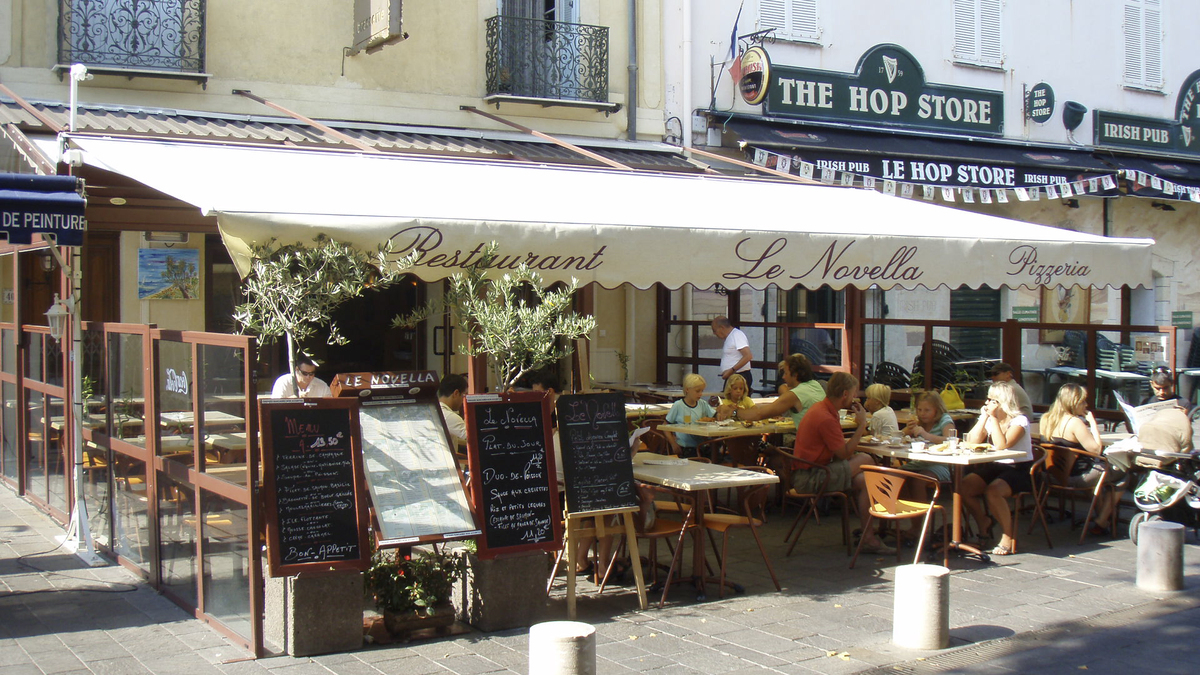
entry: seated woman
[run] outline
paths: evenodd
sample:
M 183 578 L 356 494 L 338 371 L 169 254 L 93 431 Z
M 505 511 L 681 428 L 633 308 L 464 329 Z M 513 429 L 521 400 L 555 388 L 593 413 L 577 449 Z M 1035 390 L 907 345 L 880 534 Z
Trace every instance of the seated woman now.
M 991 551 L 992 555 L 1009 555 L 1013 552 L 1015 535 L 1014 522 L 1006 500 L 1014 494 L 1031 491 L 1030 469 L 1034 458 L 1029 430 L 1029 420 L 1020 410 L 1014 386 L 1011 382 L 996 382 L 989 387 L 988 396 L 977 422 L 967 435 L 966 440 L 971 443 L 990 442 L 997 450 L 1012 450 L 1022 452 L 1023 457 L 979 465 L 977 469 L 963 478 L 960 488 L 963 504 L 975 520 L 982 533 L 989 533 L 996 522 L 1001 526 L 1002 534 L 1000 541 Z M 994 521 L 985 514 L 980 496 L 984 496 Z
M 675 401 L 666 417 L 667 424 L 688 424 L 714 420 L 717 411 L 702 397 L 707 383 L 703 377 L 695 373 L 690 373 L 683 378 L 684 398 Z M 690 434 L 681 433 L 673 435 L 683 457 L 697 457 L 699 444 L 704 440 L 702 437 Z
M 731 375 L 726 381 L 725 388 L 720 401 L 721 406 L 729 405 L 737 408 L 741 410 L 752 408 L 756 405 L 749 395 L 747 384 L 743 376 L 735 373 Z
M 1059 388 L 1055 401 L 1039 422 L 1042 439 L 1059 445 L 1084 450 L 1089 455 L 1076 455 L 1068 475 L 1065 468 L 1071 457 L 1055 457 L 1054 466 L 1064 468 L 1050 471 L 1051 478 L 1061 485 L 1077 488 L 1094 488 L 1103 474 L 1103 465 L 1097 461 L 1103 450 L 1099 428 L 1093 414 L 1088 408 L 1086 389 L 1078 384 L 1066 383 Z M 1096 517 L 1096 523 L 1106 523 L 1119 495 L 1114 489 L 1101 505 Z M 1124 472 L 1109 472 L 1108 483 L 1115 484 L 1124 479 Z M 1098 524 L 1093 527 L 1093 534 L 1105 534 L 1105 528 Z
M 885 438 L 899 431 L 898 422 L 894 411 L 890 406 L 891 388 L 883 384 L 877 383 L 868 386 L 865 391 L 865 398 L 864 407 L 872 416 L 868 423 L 868 429 L 871 434 L 877 437 Z

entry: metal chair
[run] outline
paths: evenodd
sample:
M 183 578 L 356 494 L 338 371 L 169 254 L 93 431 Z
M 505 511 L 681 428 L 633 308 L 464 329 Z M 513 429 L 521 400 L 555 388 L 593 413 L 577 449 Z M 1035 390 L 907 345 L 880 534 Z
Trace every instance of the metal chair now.
M 1060 498 L 1059 512 L 1061 517 L 1065 516 L 1063 501 L 1068 498 L 1072 501 L 1072 517 L 1073 519 L 1075 498 L 1082 496 L 1090 496 L 1089 508 L 1083 524 L 1080 540 L 1081 545 L 1089 531 L 1093 515 L 1097 514 L 1097 505 L 1103 503 L 1104 495 L 1112 495 L 1118 488 L 1107 480 L 1111 466 L 1102 455 L 1095 455 L 1082 449 L 1046 442 L 1039 444 L 1046 457 L 1046 464 L 1043 473 L 1050 480 L 1044 480 L 1040 496 L 1042 502 L 1041 511 L 1044 518 L 1047 503 L 1051 494 L 1057 494 Z M 1094 466 L 1102 466 L 1102 473 L 1095 486 L 1074 487 L 1069 484 L 1076 462 L 1090 460 Z M 1109 516 L 1107 525 L 1111 534 L 1115 536 L 1117 529 L 1119 502 L 1114 505 Z M 1037 522 L 1030 524 L 1030 532 Z
M 720 587 L 719 596 L 723 599 L 727 564 L 727 548 L 730 529 L 748 527 L 756 542 L 777 591 L 782 590 L 757 529 L 763 523 L 763 519 L 754 517 L 754 511 L 762 512 L 768 497 L 768 485 L 756 485 L 737 489 L 737 501 L 738 507 L 736 513 L 711 513 L 703 515 L 703 524 L 707 531 L 715 553 L 716 545 L 713 533 L 718 531 L 722 536 L 721 552 L 717 555 L 720 569 L 719 576 Z M 761 467 L 745 467 L 746 470 L 756 470 L 770 474 L 768 469 Z
M 784 538 L 784 542 L 793 540 L 785 555 L 790 556 L 809 521 L 814 515 L 822 498 L 828 498 L 841 501 L 842 538 L 847 550 L 847 556 L 852 554 L 848 514 L 855 502 L 850 491 L 826 491 L 830 477 L 829 469 L 804 460 L 775 446 L 766 446 L 776 460 L 771 463 L 778 468 L 781 484 L 786 490 L 783 495 L 784 508 L 790 501 L 800 504 L 800 510 Z M 821 471 L 823 478 L 817 491 L 813 493 L 801 493 L 791 487 L 794 468 L 798 464 L 800 469 Z
M 874 382 L 886 385 L 893 389 L 901 389 L 910 387 L 911 378 L 911 374 L 900 365 L 886 361 L 881 361 L 875 365 L 874 372 Z
M 934 512 L 942 512 L 943 542 L 949 542 L 946 516 L 943 507 L 936 503 L 940 488 L 939 482 L 935 479 L 918 473 L 879 466 L 867 465 L 862 467 L 866 488 L 870 502 L 867 519 L 863 531 L 869 533 L 873 519 L 900 520 L 923 518 L 923 523 L 914 558 L 914 564 L 919 563 L 928 529 Z M 906 481 L 925 482 L 934 489 L 929 503 L 900 499 L 901 493 Z M 852 569 L 867 537 L 862 536 L 849 565 Z M 948 566 L 948 546 L 943 546 L 943 565 Z M 901 561 L 901 548 L 897 547 L 897 563 Z

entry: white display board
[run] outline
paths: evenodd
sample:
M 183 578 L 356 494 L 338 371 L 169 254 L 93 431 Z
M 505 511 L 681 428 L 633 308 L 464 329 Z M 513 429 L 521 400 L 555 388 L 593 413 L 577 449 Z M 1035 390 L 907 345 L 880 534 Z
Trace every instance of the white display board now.
M 430 401 L 363 401 L 359 414 L 366 479 L 380 530 L 377 535 L 379 545 L 397 545 L 477 536 L 479 532 L 473 518 L 437 399 Z

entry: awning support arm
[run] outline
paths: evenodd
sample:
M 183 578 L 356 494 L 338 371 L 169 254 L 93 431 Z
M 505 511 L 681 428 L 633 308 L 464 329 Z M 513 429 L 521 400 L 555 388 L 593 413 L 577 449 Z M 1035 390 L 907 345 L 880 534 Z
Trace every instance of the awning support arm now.
M 820 184 L 819 181 L 808 179 L 802 177 L 772 169 L 722 155 L 698 149 L 694 147 L 680 147 L 683 152 L 698 154 L 705 157 L 732 164 L 744 168 L 764 173 L 778 177 L 805 184 L 815 185 Z
M 3 84 L 0 84 L 0 91 L 11 98 L 24 110 L 56 134 L 60 133 L 65 130 L 63 126 L 55 122 Z
M 377 154 L 384 154 L 381 150 L 353 138 L 322 123 L 281 106 L 256 95 L 248 90 L 234 89 L 233 94 L 243 96 L 294 118 L 319 130 L 323 133 L 366 152 Z
M 460 106 L 460 110 L 471 112 L 505 125 L 522 132 L 556 144 L 566 149 L 613 168 L 631 171 L 635 170 L 630 167 L 550 135 L 526 127 L 488 112 L 472 107 L 474 106 Z

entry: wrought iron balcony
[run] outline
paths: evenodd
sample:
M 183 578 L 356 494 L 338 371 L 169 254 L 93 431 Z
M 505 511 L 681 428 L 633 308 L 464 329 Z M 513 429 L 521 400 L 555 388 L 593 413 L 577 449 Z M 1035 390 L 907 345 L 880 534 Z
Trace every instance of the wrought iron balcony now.
M 604 27 L 507 16 L 496 16 L 487 20 L 487 44 L 486 81 L 488 97 L 505 96 L 590 102 L 608 105 L 608 63 L 609 49 L 608 28 Z
M 59 0 L 58 56 L 60 65 L 80 63 L 99 70 L 155 72 L 189 74 L 203 73 L 205 64 L 205 0 Z

